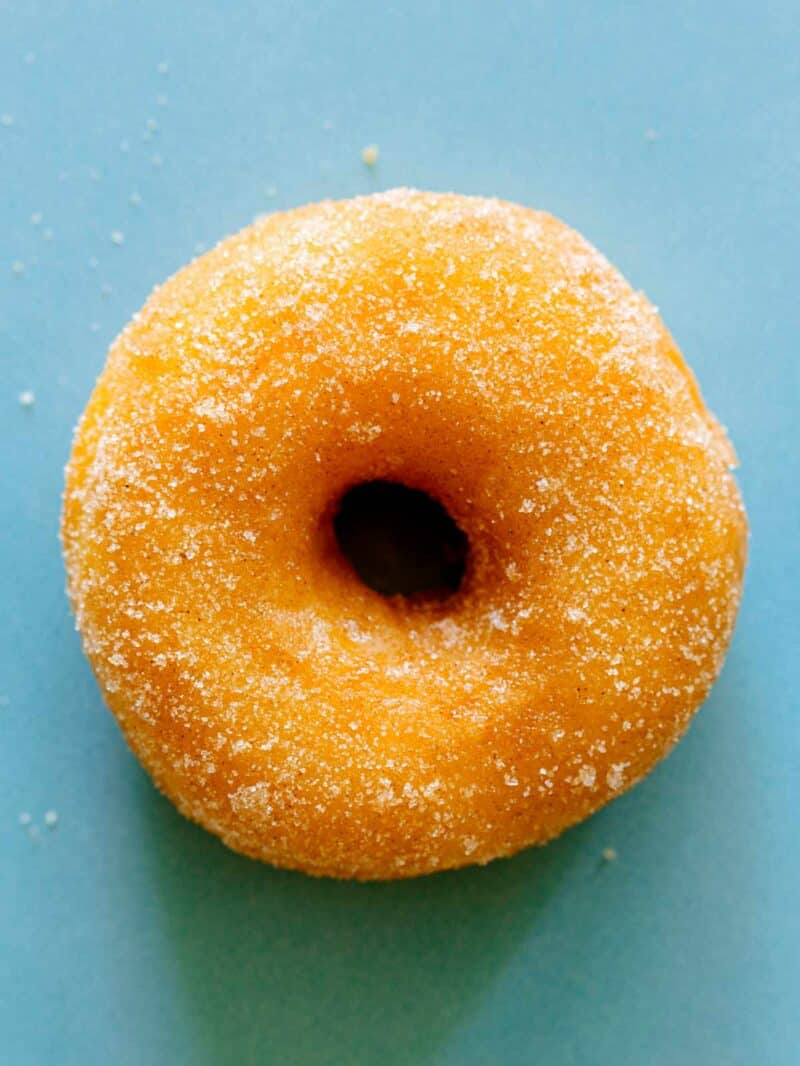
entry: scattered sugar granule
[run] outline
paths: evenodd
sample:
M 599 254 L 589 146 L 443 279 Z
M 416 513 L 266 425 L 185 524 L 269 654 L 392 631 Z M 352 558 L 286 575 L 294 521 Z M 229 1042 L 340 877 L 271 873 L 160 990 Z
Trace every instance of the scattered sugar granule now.
M 157 71 L 159 75 L 166 76 L 169 72 L 169 64 L 165 61 L 160 61 L 157 66 Z
M 147 130 L 154 133 L 154 132 L 158 131 L 159 127 L 158 121 L 152 117 L 148 117 L 145 124 Z
M 33 226 L 37 226 L 41 224 L 43 220 L 43 216 L 42 212 L 37 212 L 32 213 L 30 217 L 30 222 Z
M 14 125 L 14 116 L 9 113 L 3 113 L 0 117 L 0 126 L 8 128 Z
M 58 812 L 52 809 L 49 810 L 44 813 L 44 823 L 49 828 L 53 828 L 58 824 L 59 818 Z
M 264 193 L 265 196 L 270 199 L 277 197 L 278 193 L 278 188 L 275 184 L 266 186 Z
M 113 244 L 117 246 L 123 245 L 125 240 L 124 233 L 119 230 L 112 230 L 110 235 L 110 239 Z
M 619 791 L 623 786 L 625 782 L 625 770 L 629 764 L 626 762 L 616 764 L 612 764 L 611 768 L 606 775 L 606 779 L 608 787 L 615 791 Z
M 21 276 L 24 272 L 25 268 L 24 264 L 21 260 L 17 260 L 12 263 L 11 269 L 12 273 L 16 276 Z
M 129 197 L 129 204 L 132 206 L 137 207 L 141 205 L 142 201 L 141 195 L 137 191 L 133 191 Z
M 602 852 L 602 857 L 603 861 L 608 863 L 616 861 L 618 857 L 618 853 L 616 849 L 612 847 L 605 847 Z
M 578 773 L 578 780 L 580 784 L 587 788 L 592 788 L 595 786 L 596 778 L 596 773 L 595 768 L 588 764 L 584 764 L 580 769 Z
M 645 130 L 644 136 L 646 141 L 650 142 L 655 142 L 658 138 L 658 132 L 653 128 L 649 128 Z
M 362 160 L 365 165 L 369 167 L 373 167 L 377 164 L 379 157 L 379 150 L 378 146 L 374 144 L 370 144 L 363 148 L 361 155 Z
M 26 390 L 19 392 L 18 401 L 21 407 L 30 408 L 35 404 L 35 393 L 31 390 Z
M 32 823 L 32 817 L 30 813 L 26 811 L 24 811 L 19 814 L 18 819 L 19 824 L 24 827 L 29 827 Z

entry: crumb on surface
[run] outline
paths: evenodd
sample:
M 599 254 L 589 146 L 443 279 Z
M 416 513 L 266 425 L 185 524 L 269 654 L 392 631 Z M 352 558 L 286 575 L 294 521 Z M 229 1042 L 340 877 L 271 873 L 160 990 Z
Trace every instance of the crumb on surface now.
M 19 392 L 18 401 L 21 407 L 30 408 L 35 404 L 35 393 L 31 390 L 26 390 Z
M 361 157 L 364 164 L 369 167 L 374 167 L 378 162 L 380 153 L 377 144 L 371 144 L 364 147 L 361 154 Z
M 119 246 L 123 245 L 125 241 L 125 237 L 123 231 L 116 229 L 111 231 L 110 238 L 113 245 Z
M 615 848 L 608 846 L 602 850 L 602 858 L 604 862 L 608 863 L 616 861 L 618 857 L 618 853 Z
M 44 823 L 49 828 L 53 828 L 59 823 L 59 816 L 57 811 L 53 809 L 48 809 L 44 815 Z

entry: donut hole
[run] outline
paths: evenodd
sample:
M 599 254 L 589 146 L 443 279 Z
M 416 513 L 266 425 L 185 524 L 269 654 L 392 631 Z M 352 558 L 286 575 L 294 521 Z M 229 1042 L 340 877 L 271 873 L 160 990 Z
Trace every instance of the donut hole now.
M 468 553 L 468 538 L 441 503 L 423 491 L 386 480 L 373 480 L 355 485 L 342 496 L 334 513 L 333 526 L 338 549 L 364 584 L 381 595 L 445 599 L 458 591 L 465 573 Z

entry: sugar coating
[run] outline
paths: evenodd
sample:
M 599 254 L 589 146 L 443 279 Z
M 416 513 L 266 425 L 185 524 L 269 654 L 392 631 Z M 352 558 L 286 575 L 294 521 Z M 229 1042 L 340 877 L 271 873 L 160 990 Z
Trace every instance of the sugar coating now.
M 245 854 L 310 873 L 369 879 L 403 877 L 492 859 L 553 837 L 638 781 L 678 741 L 720 669 L 737 612 L 746 552 L 746 518 L 732 474 L 733 452 L 655 310 L 578 234 L 546 214 L 494 200 L 400 190 L 266 216 L 185 268 L 155 292 L 115 343 L 78 429 L 67 473 L 62 530 L 70 594 L 82 640 L 109 705 L 138 757 L 181 811 Z M 344 490 L 374 477 L 398 481 L 439 498 L 470 539 L 467 573 L 459 592 L 442 604 L 387 599 L 362 585 L 338 552 L 329 519 Z

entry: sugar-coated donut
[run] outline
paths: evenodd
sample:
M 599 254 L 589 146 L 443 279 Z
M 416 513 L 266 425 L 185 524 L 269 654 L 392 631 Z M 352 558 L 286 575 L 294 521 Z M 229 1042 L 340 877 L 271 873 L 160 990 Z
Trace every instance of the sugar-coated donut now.
M 731 471 L 734 454 L 656 311 L 580 235 L 548 215 L 495 200 L 397 190 L 343 202 L 327 202 L 263 218 L 182 270 L 155 293 L 115 343 L 77 432 L 68 467 L 62 529 L 71 598 L 85 647 L 107 701 L 134 752 L 178 808 L 241 853 L 314 874 L 369 879 L 404 877 L 489 860 L 548 840 L 630 787 L 675 745 L 720 670 L 740 599 L 746 548 L 746 517 Z M 332 528 L 345 492 L 373 480 L 418 490 L 442 505 L 468 544 L 464 577 L 451 595 L 384 595 L 362 582 Z

